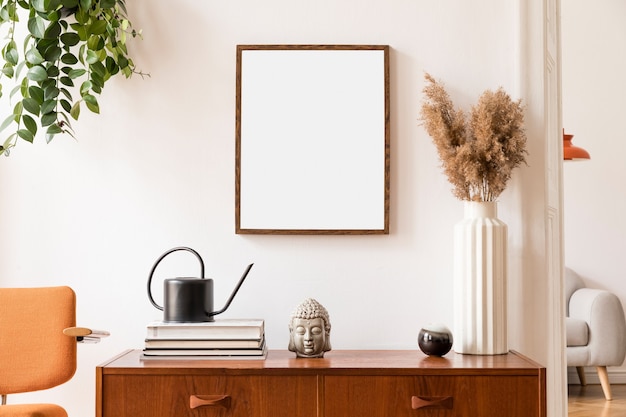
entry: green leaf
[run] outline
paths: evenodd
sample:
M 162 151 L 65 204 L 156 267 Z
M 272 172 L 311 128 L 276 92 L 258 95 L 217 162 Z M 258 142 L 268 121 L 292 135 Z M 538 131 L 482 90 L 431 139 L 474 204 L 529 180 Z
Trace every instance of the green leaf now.
M 37 102 L 40 106 L 43 102 L 44 98 L 44 94 L 43 89 L 38 86 L 33 85 L 28 87 L 29 96 Z
M 38 65 L 30 68 L 26 76 L 29 79 L 36 82 L 41 82 L 47 79 L 48 77 L 47 72 L 42 66 Z
M 28 97 L 28 91 L 29 83 L 29 79 L 25 77 L 26 78 L 23 78 L 19 86 L 19 91 L 23 98 L 24 97 Z
M 68 74 L 68 75 L 71 79 L 75 79 L 80 77 L 84 75 L 86 72 L 86 70 L 84 69 L 72 69 Z
M 60 17 L 61 17 L 59 12 L 56 10 L 53 11 L 48 13 L 47 15 L 47 19 L 52 22 L 59 22 Z
M 115 30 L 112 28 L 111 28 L 107 31 L 108 33 L 109 38 L 108 38 L 110 46 L 107 49 L 116 48 L 118 44 L 118 39 L 117 39 Z M 122 41 L 121 38 L 120 41 Z
M 108 72 L 113 75 L 117 73 L 119 71 L 119 67 L 118 65 L 112 57 L 108 56 L 107 57 L 105 61 L 105 65 L 107 72 Z
M 36 38 L 40 38 L 40 39 L 45 37 L 45 24 L 43 19 L 38 15 L 34 15 L 29 19 L 27 24 L 29 32 L 32 36 Z
M 25 57 L 26 60 L 29 64 L 34 65 L 38 65 L 45 61 L 44 60 L 44 59 L 40 52 L 35 48 L 33 47 L 26 52 Z
M 23 108 L 27 111 L 37 116 L 39 115 L 40 111 L 40 106 L 36 99 L 26 97 L 22 100 Z
M 87 80 L 88 81 L 83 82 L 80 87 L 80 91 L 81 95 L 85 95 L 87 93 L 92 89 L 93 85 L 91 81 Z
M 54 138 L 54 136 L 63 132 L 62 128 L 57 124 L 53 124 L 48 127 L 46 133 L 45 138 L 46 136 L 46 143 L 50 143 Z
M 31 116 L 27 115 L 23 115 L 22 118 L 24 125 L 27 129 L 34 136 L 36 135 L 38 127 L 36 122 Z
M 64 7 L 69 8 L 69 9 L 77 7 L 79 3 L 78 0 L 62 0 L 61 3 Z
M 61 84 L 69 87 L 73 87 L 74 85 L 74 84 L 73 80 L 69 77 L 61 77 L 59 80 Z
M 63 88 L 60 88 L 60 91 L 70 102 L 73 101 L 71 93 L 67 89 Z
M 44 100 L 48 100 L 55 99 L 59 94 L 59 89 L 55 86 L 57 85 L 51 85 L 46 88 L 44 88 Z
M 29 0 L 30 4 L 36 11 L 41 12 L 47 12 L 44 2 L 44 0 Z
M 61 56 L 61 61 L 65 64 L 69 65 L 73 65 L 78 63 L 78 58 L 74 55 L 70 53 L 66 53 Z
M 104 78 L 95 72 L 91 74 L 92 88 L 92 90 L 98 93 L 100 93 L 104 85 Z
M 87 32 L 93 35 L 99 35 L 103 34 L 106 30 L 107 22 L 103 20 L 97 20 L 91 24 Z
M 128 67 L 129 63 L 128 59 L 125 56 L 121 55 L 118 58 L 118 64 L 121 69 Z
M 9 49 L 8 47 L 3 55 L 4 59 L 9 63 L 16 66 L 19 60 L 19 54 L 16 47 L 9 47 Z
M 46 79 L 45 81 L 41 83 L 41 87 L 44 91 L 44 96 L 46 95 L 46 91 L 50 88 L 55 88 L 56 86 L 56 80 L 54 79 Z
M 76 102 L 78 103 L 75 103 L 70 112 L 71 117 L 75 120 L 78 120 L 80 113 L 80 102 Z
M 99 106 L 96 97 L 92 95 L 88 94 L 83 96 L 83 100 L 84 100 L 86 104 L 88 109 L 94 113 L 99 114 Z
M 8 22 L 10 19 L 10 15 L 7 6 L 5 5 L 4 7 L 0 8 L 0 20 L 3 22 Z
M 87 41 L 88 37 L 87 33 L 87 29 L 85 25 L 88 21 L 88 16 L 86 16 L 84 21 L 79 18 L 80 14 L 78 14 L 75 16 L 80 25 L 72 25 L 72 28 L 75 30 L 81 41 Z
M 20 129 L 17 131 L 17 135 L 24 140 L 28 142 L 32 143 L 34 139 L 34 135 L 28 130 L 26 129 Z
M 120 27 L 122 23 L 116 18 L 114 18 L 110 20 L 110 25 L 111 26 L 107 27 L 107 31 L 111 37 L 112 36 L 113 36 L 115 32 L 115 28 L 116 29 Z
M 15 122 L 15 116 L 12 114 L 7 117 L 4 120 L 0 126 L 0 131 L 2 131 L 8 127 L 10 125 Z
M 61 34 L 61 25 L 57 22 L 51 22 L 47 28 L 46 29 L 44 34 L 46 39 L 58 39 L 60 34 Z
M 87 10 L 91 8 L 92 6 L 92 1 L 90 0 L 80 0 L 80 4 L 82 9 L 85 10 Z
M 69 47 L 77 45 L 80 41 L 80 38 L 78 34 L 73 32 L 66 32 L 60 36 L 60 40 L 64 45 Z
M 72 107 L 71 103 L 67 100 L 62 99 L 59 101 L 62 107 L 66 112 L 70 112 Z
M 18 64 L 15 68 L 15 77 L 19 77 L 23 68 L 26 66 L 26 61 L 23 60 L 18 63 Z
M 15 117 L 16 124 L 19 121 L 23 111 L 23 105 L 22 101 L 20 101 L 16 103 L 13 109 L 13 114 Z
M 49 78 L 54 78 L 58 77 L 60 73 L 58 68 L 56 65 L 52 65 L 48 67 L 47 72 Z
M 51 112 L 55 109 L 56 105 L 56 100 L 52 99 L 51 99 L 44 102 L 41 107 L 41 113 L 45 115 L 46 114 Z
M 54 44 L 55 45 L 52 45 L 46 49 L 43 55 L 46 61 L 51 62 L 55 62 L 59 59 L 63 52 L 63 51 L 58 45 Z
M 92 87 L 92 91 L 99 94 L 102 92 L 102 87 L 103 89 L 104 82 L 103 78 L 98 75 L 99 74 L 92 73 L 91 75 Z
M 97 36 L 90 36 L 87 42 L 87 45 L 89 49 L 96 51 L 103 49 L 105 45 L 104 41 L 101 37 Z
M 16 86 L 11 90 L 10 94 L 10 98 L 13 98 L 19 91 L 20 93 L 21 88 L 21 84 Z
M 106 70 L 104 66 L 101 62 L 98 61 L 90 65 L 90 68 L 93 73 L 97 74 L 102 77 L 104 77 Z
M 44 39 L 40 39 L 35 41 L 34 43 L 33 41 L 34 45 L 43 57 L 44 57 L 47 50 L 52 47 L 56 47 L 58 42 L 56 40 Z M 27 43 L 23 46 L 27 49 Z
M 99 62 L 98 54 L 95 52 L 91 50 L 89 50 L 87 51 L 86 62 L 89 64 L 94 64 L 97 62 Z
M 43 127 L 49 126 L 57 122 L 57 113 L 55 112 L 45 113 L 41 118 L 41 122 L 42 126 Z
M 101 0 L 101 8 L 106 9 L 112 8 L 115 6 L 116 2 L 115 0 Z
M 5 63 L 5 64 L 2 69 L 2 74 L 3 74 L 9 78 L 13 78 L 14 74 L 14 66 L 9 63 Z
M 88 49 L 86 44 L 84 43 L 83 43 L 79 46 L 79 50 L 78 57 L 80 62 L 84 64 L 84 60 L 83 57 L 85 54 L 87 49 Z

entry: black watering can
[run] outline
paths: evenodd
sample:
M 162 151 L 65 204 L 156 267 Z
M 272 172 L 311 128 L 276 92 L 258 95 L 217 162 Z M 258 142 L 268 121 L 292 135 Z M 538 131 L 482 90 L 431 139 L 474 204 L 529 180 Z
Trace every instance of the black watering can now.
M 249 264 L 224 307 L 218 311 L 213 311 L 213 280 L 204 278 L 204 263 L 200 255 L 194 250 L 188 247 L 176 247 L 164 253 L 155 263 L 151 270 L 147 284 L 147 291 L 150 302 L 158 309 L 164 311 L 164 322 L 214 322 L 214 316 L 223 313 L 228 308 L 249 272 L 253 264 Z M 164 279 L 164 307 L 158 305 L 154 300 L 151 290 L 151 284 L 154 273 L 158 265 L 167 255 L 180 250 L 191 252 L 198 258 L 201 268 L 200 277 L 181 277 Z

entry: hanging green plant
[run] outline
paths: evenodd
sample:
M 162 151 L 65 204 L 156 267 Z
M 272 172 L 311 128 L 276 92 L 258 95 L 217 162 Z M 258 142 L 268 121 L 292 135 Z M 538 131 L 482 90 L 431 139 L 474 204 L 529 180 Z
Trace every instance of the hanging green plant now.
M 3 60 L 1 72 L 0 97 L 7 96 L 1 87 L 9 80 L 13 80 L 13 87 L 8 94 L 9 106 L 12 110 L 0 125 L 0 132 L 10 131 L 4 142 L 0 141 L 0 155 L 7 155 L 20 139 L 33 143 L 38 132 L 45 131 L 45 138 L 48 143 L 58 134 L 67 133 L 74 137 L 71 120 L 78 120 L 83 105 L 92 112 L 99 113 L 100 109 L 97 98 L 110 78 L 121 73 L 127 78 L 138 71 L 128 53 L 126 42 L 128 37 L 141 36 L 140 32 L 134 30 L 128 16 L 124 0 L 0 0 L 0 28 L 6 30 L 1 51 Z

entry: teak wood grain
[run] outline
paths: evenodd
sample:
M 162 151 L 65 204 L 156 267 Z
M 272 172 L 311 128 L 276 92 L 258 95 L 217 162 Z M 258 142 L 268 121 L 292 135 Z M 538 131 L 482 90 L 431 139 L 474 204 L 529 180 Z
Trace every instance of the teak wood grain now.
M 159 417 L 163 416 L 250 417 L 333 417 L 360 416 L 377 417 L 390 416 L 471 416 L 546 417 L 545 386 L 545 368 L 516 353 L 493 356 L 474 356 L 450 354 L 443 358 L 427 357 L 417 351 L 331 351 L 322 359 L 296 359 L 291 351 L 270 351 L 266 360 L 141 360 L 141 351 L 130 350 L 97 367 L 96 417 Z

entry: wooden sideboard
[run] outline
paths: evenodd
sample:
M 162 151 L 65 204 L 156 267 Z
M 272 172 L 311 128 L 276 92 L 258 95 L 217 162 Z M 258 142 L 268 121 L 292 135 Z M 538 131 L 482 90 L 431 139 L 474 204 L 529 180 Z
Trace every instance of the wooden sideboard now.
M 451 353 L 442 358 L 427 356 L 416 350 L 341 350 L 327 352 L 322 359 L 297 359 L 294 353 L 286 351 L 270 351 L 266 360 L 179 360 L 143 359 L 141 350 L 129 350 L 96 367 L 96 417 L 362 417 L 402 417 L 406 416 L 453 417 L 546 417 L 546 369 L 518 353 L 492 356 L 462 355 Z

